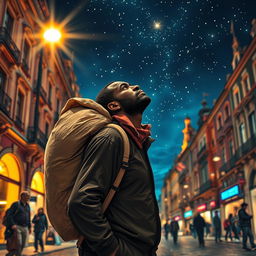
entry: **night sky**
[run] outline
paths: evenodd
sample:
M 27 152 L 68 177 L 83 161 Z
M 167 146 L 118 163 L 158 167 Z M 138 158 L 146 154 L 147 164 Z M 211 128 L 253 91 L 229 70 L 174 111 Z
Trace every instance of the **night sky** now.
M 74 53 L 75 70 L 81 90 L 82 97 L 95 99 L 97 93 L 103 86 L 112 81 L 121 80 L 140 85 L 153 100 L 145 113 L 143 122 L 152 124 L 152 137 L 157 140 L 152 144 L 149 154 L 154 172 L 157 196 L 159 197 L 164 176 L 171 166 L 175 157 L 180 151 L 183 137 L 181 132 L 184 126 L 184 117 L 189 116 L 192 120 L 193 127 L 197 129 L 198 112 L 201 107 L 201 102 L 204 96 L 211 108 L 214 99 L 218 97 L 226 82 L 226 75 L 231 72 L 232 48 L 232 37 L 230 33 L 231 19 L 234 23 L 235 32 L 242 48 L 251 41 L 250 33 L 252 19 L 256 17 L 256 1 L 250 0 L 243 1 L 233 0 L 226 1 L 196 0 L 187 1 L 155 0 L 95 0 L 91 1 L 63 0 L 55 0 L 55 19 L 60 22 L 71 13 L 79 10 L 65 27 L 66 31 L 70 33 L 84 33 L 86 39 L 74 40 L 66 40 L 66 46 Z

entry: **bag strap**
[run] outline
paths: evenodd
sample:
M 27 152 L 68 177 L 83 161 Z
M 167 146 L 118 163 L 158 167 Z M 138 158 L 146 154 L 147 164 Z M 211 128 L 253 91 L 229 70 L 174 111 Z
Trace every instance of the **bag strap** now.
M 112 186 L 105 199 L 103 203 L 103 208 L 102 206 L 103 213 L 105 212 L 113 198 L 122 180 L 128 166 L 129 157 L 130 151 L 130 145 L 128 137 L 126 133 L 119 125 L 113 124 L 108 124 L 107 127 L 110 127 L 115 129 L 119 132 L 122 137 L 124 147 L 124 151 L 121 168 L 120 169 L 118 174 Z

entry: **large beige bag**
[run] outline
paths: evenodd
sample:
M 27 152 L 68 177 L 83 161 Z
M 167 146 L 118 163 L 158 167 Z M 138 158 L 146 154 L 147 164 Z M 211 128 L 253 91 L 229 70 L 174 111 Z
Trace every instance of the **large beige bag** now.
M 82 162 L 82 153 L 91 136 L 96 133 L 105 126 L 111 126 L 117 129 L 122 136 L 124 143 L 124 151 L 123 162 L 128 163 L 130 150 L 127 136 L 123 129 L 118 125 L 110 124 L 112 119 L 107 110 L 93 100 L 80 98 L 73 98 L 68 100 L 61 113 L 60 117 L 51 133 L 46 146 L 44 162 L 46 197 L 46 206 L 49 219 L 52 225 L 64 241 L 74 240 L 80 237 L 67 214 L 67 203 L 81 166 Z M 114 195 L 116 190 L 111 189 L 108 194 L 103 204 L 103 212 L 105 211 Z M 113 186 L 118 187 L 125 172 L 125 165 L 123 165 L 118 174 Z

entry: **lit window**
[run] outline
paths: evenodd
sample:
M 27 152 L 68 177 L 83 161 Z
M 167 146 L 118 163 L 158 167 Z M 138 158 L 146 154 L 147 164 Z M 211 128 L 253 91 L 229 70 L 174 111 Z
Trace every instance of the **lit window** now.
M 248 118 L 249 120 L 249 125 L 251 136 L 255 136 L 256 134 L 256 124 L 255 111 L 254 111 L 251 113 L 250 114 Z
M 246 136 L 245 127 L 244 123 L 241 123 L 239 127 L 239 131 L 240 135 L 241 144 L 244 144 L 246 141 Z
M 12 16 L 9 11 L 8 9 L 5 14 L 4 19 L 3 25 L 6 29 L 9 34 L 12 35 L 14 20 Z
M 251 88 L 250 81 L 248 74 L 245 74 L 242 80 L 242 81 L 244 96 L 246 96 L 248 92 L 249 92 Z

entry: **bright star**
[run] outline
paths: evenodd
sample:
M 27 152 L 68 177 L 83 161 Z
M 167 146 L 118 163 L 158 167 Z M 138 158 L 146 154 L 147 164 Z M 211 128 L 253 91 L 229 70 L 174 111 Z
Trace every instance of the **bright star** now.
M 156 29 L 160 29 L 161 27 L 161 23 L 159 22 L 154 22 L 154 28 Z

